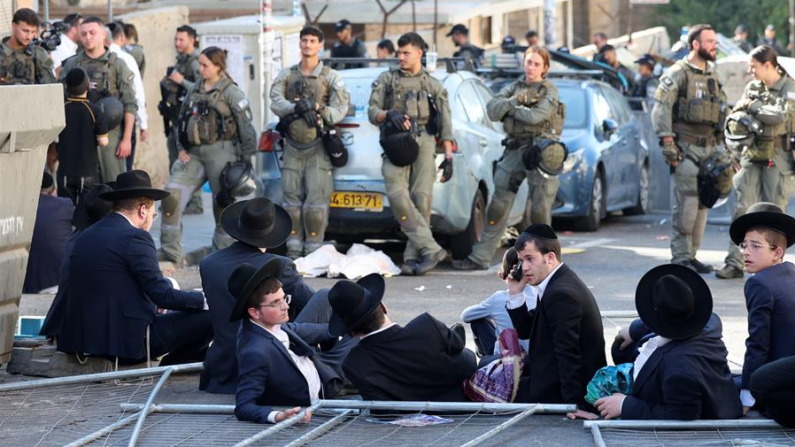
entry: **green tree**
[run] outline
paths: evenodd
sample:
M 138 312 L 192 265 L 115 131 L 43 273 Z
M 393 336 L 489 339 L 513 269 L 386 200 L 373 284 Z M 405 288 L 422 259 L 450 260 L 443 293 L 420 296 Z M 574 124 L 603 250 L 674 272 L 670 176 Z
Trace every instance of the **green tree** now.
M 764 28 L 769 24 L 773 24 L 777 31 L 777 37 L 783 46 L 787 46 L 788 24 L 788 4 L 784 0 L 671 0 L 668 5 L 661 6 L 661 11 L 664 23 L 673 41 L 679 38 L 682 26 L 703 23 L 710 23 L 718 32 L 732 38 L 736 26 L 742 23 L 749 28 L 749 41 L 753 46 L 764 33 Z

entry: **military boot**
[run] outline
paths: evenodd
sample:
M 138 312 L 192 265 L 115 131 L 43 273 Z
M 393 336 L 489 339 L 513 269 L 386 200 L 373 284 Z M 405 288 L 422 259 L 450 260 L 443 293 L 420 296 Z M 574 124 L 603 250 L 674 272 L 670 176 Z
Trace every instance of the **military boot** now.
M 428 255 L 423 256 L 422 262 L 416 267 L 415 271 L 415 275 L 421 276 L 435 268 L 438 264 L 446 258 L 448 254 L 446 250 L 441 249 L 435 253 Z
M 722 268 L 715 272 L 715 276 L 720 279 L 736 279 L 743 278 L 744 274 L 743 270 L 735 266 L 729 264 L 725 264 Z
M 710 265 L 704 264 L 696 259 L 695 258 L 691 260 L 690 261 L 691 265 L 694 267 L 697 272 L 701 274 L 705 274 L 710 273 L 714 271 L 714 267 Z
M 468 258 L 463 259 L 455 260 L 452 261 L 452 267 L 457 270 L 484 270 L 488 269 L 488 266 L 483 266 L 474 262 Z
M 416 270 L 420 262 L 414 259 L 409 259 L 404 262 L 400 269 L 400 274 L 406 276 L 413 276 L 416 274 Z

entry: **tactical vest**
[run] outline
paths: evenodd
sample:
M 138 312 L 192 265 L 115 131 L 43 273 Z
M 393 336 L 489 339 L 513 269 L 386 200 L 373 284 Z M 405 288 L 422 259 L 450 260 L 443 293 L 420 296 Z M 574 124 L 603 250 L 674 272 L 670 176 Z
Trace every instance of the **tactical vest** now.
M 213 144 L 218 141 L 226 141 L 233 140 L 237 135 L 237 125 L 234 119 L 231 107 L 224 98 L 224 93 L 233 83 L 231 79 L 224 77 L 218 83 L 210 92 L 203 93 L 199 91 L 204 81 L 201 77 L 197 82 L 197 86 L 192 95 L 186 99 L 187 103 L 186 111 L 188 115 L 186 125 L 187 141 L 193 147 L 208 144 Z
M 725 111 L 722 103 L 721 84 L 718 78 L 717 71 L 707 74 L 695 70 L 683 61 L 676 62 L 681 66 L 686 79 L 685 88 L 678 89 L 678 98 L 673 110 L 673 132 L 694 136 L 710 136 L 717 130 L 721 130 L 725 119 Z
M 330 96 L 329 83 L 325 80 L 332 68 L 324 66 L 317 77 L 304 76 L 301 72 L 300 67 L 296 65 L 291 68 L 287 81 L 287 88 L 284 94 L 286 99 L 292 103 L 296 99 L 306 99 L 318 104 L 327 104 Z M 299 149 L 306 149 L 313 148 L 323 135 L 318 127 L 311 127 L 300 117 L 292 114 L 284 118 L 283 127 L 293 146 Z M 322 121 L 317 120 L 322 125 Z
M 162 115 L 175 122 L 187 92 L 183 86 L 171 80 L 167 76 L 160 81 L 160 87 L 162 100 L 159 106 Z M 184 76 L 185 80 L 192 82 L 196 82 L 193 70 L 190 69 L 192 62 L 199 57 L 192 54 L 183 60 L 178 62 L 174 69 Z
M 6 45 L 0 46 L 1 55 L 0 53 L 0 85 L 25 85 L 36 84 L 36 76 L 35 51 L 32 56 L 26 53 L 27 49 L 24 51 L 16 51 Z
M 767 105 L 775 105 L 778 99 L 779 99 L 773 92 L 769 91 L 761 81 L 753 81 L 749 89 L 748 98 L 752 100 L 758 100 Z M 762 123 L 760 131 L 756 134 L 758 139 L 768 140 L 787 134 L 787 129 L 788 125 L 787 120 L 788 116 L 781 124 L 775 125 L 767 125 Z M 786 101 L 786 97 L 781 99 Z
M 551 115 L 545 120 L 536 124 L 530 124 L 514 118 L 513 116 L 506 116 L 503 120 L 505 133 L 511 138 L 517 139 L 534 138 L 545 135 L 554 139 L 560 138 L 562 133 L 565 116 L 565 104 L 556 99 L 557 106 Z M 528 85 L 521 81 L 517 82 L 522 86 L 531 91 L 531 99 L 527 107 L 533 107 L 547 95 L 548 90 L 545 85 L 548 81 Z
M 436 99 L 431 92 L 430 85 L 430 76 L 426 71 L 417 76 L 402 76 L 399 69 L 392 69 L 391 74 L 392 88 L 387 90 L 385 100 L 385 110 L 393 109 L 407 115 L 415 120 L 419 126 L 423 128 L 427 126 L 431 117 L 432 107 L 431 102 Z
M 93 102 L 108 96 L 114 96 L 119 97 L 120 93 L 118 89 L 116 65 L 117 55 L 109 50 L 109 54 L 107 60 L 94 60 L 90 59 L 83 53 L 84 59 L 81 67 L 87 72 L 89 80 L 89 99 Z

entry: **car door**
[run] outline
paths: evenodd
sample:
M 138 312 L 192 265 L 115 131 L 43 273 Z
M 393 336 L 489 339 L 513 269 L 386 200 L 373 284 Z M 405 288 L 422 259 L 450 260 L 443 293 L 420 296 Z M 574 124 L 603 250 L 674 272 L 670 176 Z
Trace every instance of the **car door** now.
M 615 203 L 620 194 L 621 186 L 619 181 L 620 175 L 620 171 L 619 136 L 614 133 L 610 135 L 606 132 L 604 126 L 607 119 L 616 121 L 607 99 L 599 86 L 594 85 L 588 90 L 591 90 L 593 119 L 595 136 L 600 154 L 600 158 L 605 171 L 604 185 L 606 190 L 605 196 L 608 209 L 611 209 L 611 204 Z
M 619 123 L 619 129 L 617 133 L 619 137 L 617 156 L 619 167 L 620 196 L 619 203 L 615 205 L 623 207 L 634 202 L 637 198 L 640 173 L 637 148 L 639 144 L 640 133 L 626 100 L 622 95 L 612 88 L 603 88 L 614 115 Z

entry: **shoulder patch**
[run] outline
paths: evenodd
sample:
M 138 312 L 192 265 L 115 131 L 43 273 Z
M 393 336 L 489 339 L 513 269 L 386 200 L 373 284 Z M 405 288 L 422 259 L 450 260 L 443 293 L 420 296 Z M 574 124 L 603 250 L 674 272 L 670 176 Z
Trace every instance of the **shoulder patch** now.
M 135 74 L 131 73 L 127 76 L 127 82 L 129 83 L 133 83 L 134 79 L 134 75 Z
M 248 107 L 249 107 L 249 101 L 245 98 L 236 103 L 239 109 L 244 109 Z
M 378 80 L 376 80 L 371 84 L 371 88 L 374 89 L 376 89 L 377 88 L 379 84 Z
M 345 83 L 343 79 L 341 78 L 340 77 L 334 85 L 335 88 L 338 89 L 344 89 L 345 87 Z
M 795 92 L 789 91 L 791 92 L 787 92 L 787 99 L 791 101 L 795 101 Z

